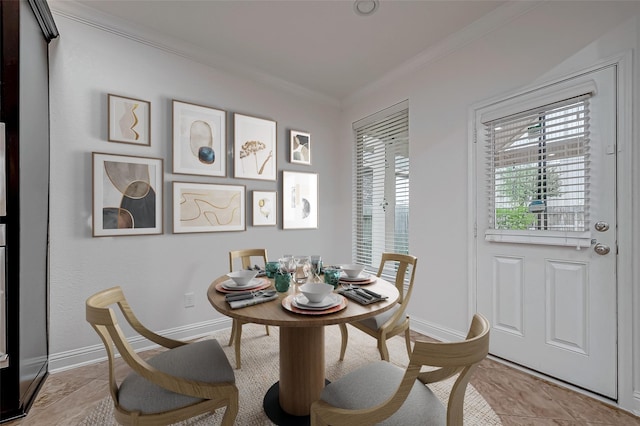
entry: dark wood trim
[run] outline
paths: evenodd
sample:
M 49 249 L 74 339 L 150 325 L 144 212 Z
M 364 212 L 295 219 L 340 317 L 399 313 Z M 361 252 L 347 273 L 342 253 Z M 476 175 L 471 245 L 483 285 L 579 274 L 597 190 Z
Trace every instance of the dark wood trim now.
M 19 215 L 19 194 L 16 190 L 19 185 L 19 158 L 18 154 L 19 130 L 19 85 L 20 79 L 19 70 L 20 48 L 20 1 L 0 1 L 1 48 L 0 73 L 0 121 L 5 123 L 6 141 L 7 216 L 0 219 L 7 224 L 6 242 L 17 248 L 11 255 L 7 254 L 7 265 L 18 260 L 14 253 L 19 253 L 19 236 L 17 219 Z M 7 389 L 17 389 L 19 382 L 19 368 L 13 365 L 19 358 L 19 331 L 17 327 L 8 327 L 6 335 L 10 367 L 0 370 L 0 379 L 3 389 L 0 393 L 0 421 L 13 418 L 21 415 L 19 395 L 14 391 L 8 392 Z M 19 270 L 7 267 L 6 274 L 6 324 L 19 324 L 19 287 L 8 285 L 19 278 Z

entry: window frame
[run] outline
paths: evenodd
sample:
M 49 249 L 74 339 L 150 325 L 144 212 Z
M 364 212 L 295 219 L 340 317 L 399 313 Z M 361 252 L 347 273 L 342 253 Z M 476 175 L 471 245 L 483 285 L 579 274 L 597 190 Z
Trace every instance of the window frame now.
M 409 184 L 410 180 L 409 137 L 409 109 L 408 100 L 400 103 L 353 123 L 354 149 L 352 194 L 354 202 L 352 221 L 352 257 L 354 262 L 364 264 L 367 271 L 377 272 L 383 251 L 409 254 Z
M 476 125 L 474 129 L 474 141 L 484 149 L 484 139 L 477 136 L 483 134 L 479 127 L 484 131 L 488 123 L 502 118 L 549 105 L 586 95 L 596 95 L 596 83 L 592 79 L 581 83 L 570 83 L 561 87 L 548 86 L 542 89 L 533 90 L 489 105 L 476 111 Z M 578 248 L 586 248 L 591 246 L 591 232 L 587 226 L 585 231 L 520 230 L 487 229 L 484 234 L 484 239 L 489 242 L 504 243 L 514 243 L 565 246 L 570 246 Z

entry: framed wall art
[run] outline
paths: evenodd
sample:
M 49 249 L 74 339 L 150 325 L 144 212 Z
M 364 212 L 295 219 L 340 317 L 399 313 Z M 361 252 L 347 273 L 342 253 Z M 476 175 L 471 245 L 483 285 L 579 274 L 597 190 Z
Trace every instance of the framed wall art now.
M 245 217 L 245 186 L 241 185 L 211 184 L 180 182 L 173 182 L 173 233 L 194 233 L 232 231 L 242 231 L 246 230 Z
M 318 228 L 318 209 L 319 205 L 318 196 L 318 174 L 314 173 L 308 173 L 283 171 L 282 186 L 282 197 L 283 229 L 293 229 Z
M 93 152 L 92 156 L 93 164 L 93 237 L 158 234 L 163 234 L 163 160 L 159 158 L 151 158 L 119 155 Z
M 276 162 L 277 154 L 276 131 L 276 122 L 269 120 L 235 113 L 234 118 L 234 177 L 239 178 L 255 179 L 276 181 Z
M 253 198 L 252 208 L 253 210 L 253 226 L 275 226 L 277 223 L 277 192 L 273 191 L 258 191 L 254 190 L 252 194 Z
M 173 173 L 213 176 L 226 176 L 226 112 L 219 109 L 173 100 Z
M 295 130 L 290 130 L 290 162 L 298 164 L 311 165 L 311 155 L 310 134 L 308 133 Z
M 116 142 L 150 146 L 150 117 L 151 105 L 148 101 L 108 94 L 108 140 L 111 142 Z

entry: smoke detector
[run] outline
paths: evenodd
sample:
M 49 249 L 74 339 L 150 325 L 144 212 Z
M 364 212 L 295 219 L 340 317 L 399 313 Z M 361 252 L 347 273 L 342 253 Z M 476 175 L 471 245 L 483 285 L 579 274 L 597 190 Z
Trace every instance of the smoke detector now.
M 369 16 L 373 14 L 379 7 L 379 0 L 354 0 L 354 11 L 357 15 L 364 16 Z

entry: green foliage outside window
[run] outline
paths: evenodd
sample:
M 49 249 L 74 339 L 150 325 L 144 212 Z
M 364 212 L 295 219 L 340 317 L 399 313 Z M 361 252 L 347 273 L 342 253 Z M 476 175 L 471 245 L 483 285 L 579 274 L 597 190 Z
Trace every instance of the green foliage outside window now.
M 528 206 L 534 200 L 542 200 L 560 196 L 560 175 L 553 167 L 547 167 L 540 180 L 539 176 L 540 170 L 529 165 L 522 165 L 501 170 L 499 174 L 502 188 L 496 192 L 513 207 L 499 207 L 495 209 L 496 218 L 495 229 L 524 230 L 534 228 L 539 215 L 529 212 Z
M 540 195 L 545 195 L 547 198 L 560 196 L 559 190 L 560 182 L 560 177 L 556 170 L 549 166 L 543 174 L 538 170 L 528 165 L 525 165 L 501 171 L 500 176 L 503 185 L 501 190 L 499 191 L 500 195 L 505 197 L 518 206 L 524 206 L 534 199 L 539 199 Z M 543 178 L 539 179 L 540 174 Z
M 527 206 L 519 206 L 512 208 L 500 208 L 496 209 L 496 229 L 525 230 L 533 226 L 538 215 L 529 212 Z

